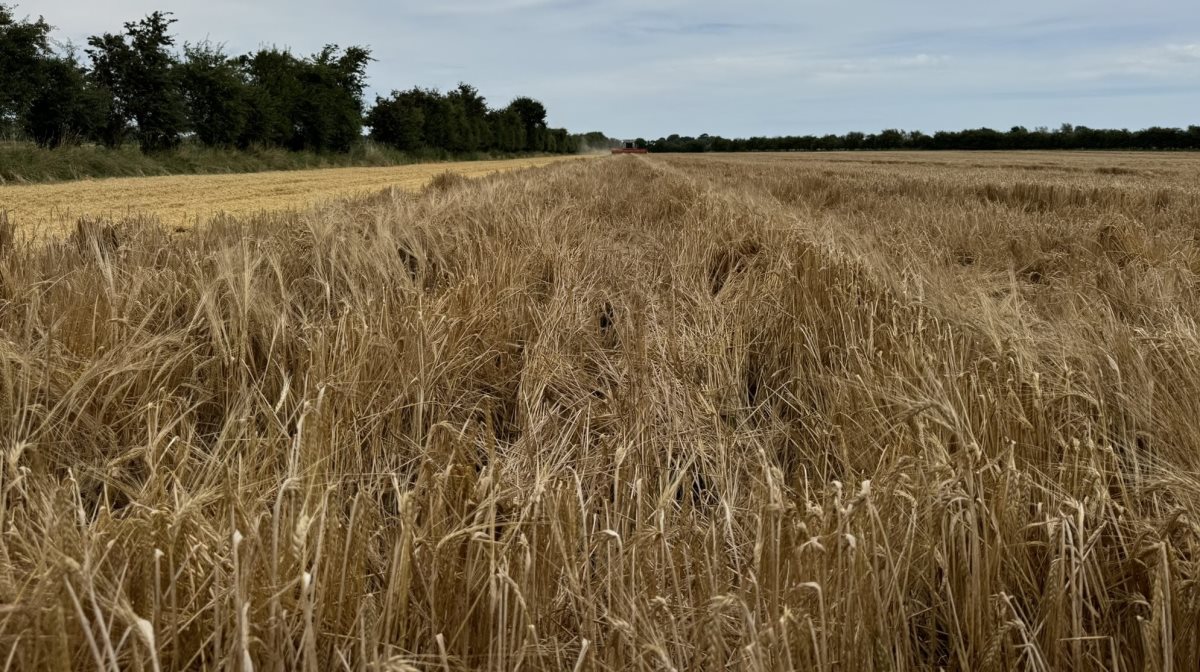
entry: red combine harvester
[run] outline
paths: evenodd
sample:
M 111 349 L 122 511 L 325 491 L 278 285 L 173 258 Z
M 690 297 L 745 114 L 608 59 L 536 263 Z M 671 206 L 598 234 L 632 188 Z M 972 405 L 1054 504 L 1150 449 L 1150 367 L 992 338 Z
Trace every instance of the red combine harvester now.
M 612 154 L 645 154 L 649 152 L 646 148 L 638 148 L 633 141 L 625 141 L 622 147 L 612 149 Z

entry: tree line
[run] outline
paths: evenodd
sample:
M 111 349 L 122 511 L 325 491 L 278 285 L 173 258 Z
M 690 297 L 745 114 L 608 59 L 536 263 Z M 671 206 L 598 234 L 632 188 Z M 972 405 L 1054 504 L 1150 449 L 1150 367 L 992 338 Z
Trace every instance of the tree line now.
M 1185 129 L 1164 127 L 1153 127 L 1135 131 L 1124 129 L 1098 129 L 1065 124 L 1056 129 L 1013 127 L 1007 132 L 984 128 L 937 132 L 931 135 L 918 131 L 887 130 L 870 134 L 851 132 L 843 135 L 760 137 L 730 139 L 706 134 L 694 137 L 676 135 L 649 141 L 640 138 L 636 143 L 652 152 L 743 152 L 766 151 L 939 150 L 1040 150 L 1061 149 L 1084 150 L 1200 150 L 1200 126 L 1192 125 Z
M 91 36 L 81 52 L 73 46 L 58 47 L 51 38 L 52 27 L 43 19 L 18 18 L 14 6 L 0 5 L 0 135 L 30 139 L 45 147 L 92 142 L 114 148 L 133 141 L 146 153 L 172 149 L 186 140 L 221 148 L 277 147 L 320 152 L 345 152 L 363 140 L 365 126 L 373 140 L 405 151 L 442 150 L 455 153 L 484 151 L 570 153 L 610 143 L 602 133 L 579 135 L 547 126 L 547 108 L 535 99 L 521 95 L 502 109 L 491 109 L 476 89 L 465 83 L 448 92 L 415 88 L 378 98 L 368 110 L 364 100 L 367 66 L 372 60 L 369 47 L 328 45 L 316 54 L 301 56 L 275 46 L 233 56 L 212 42 L 177 46 L 171 13 L 155 12 L 140 20 L 125 23 L 122 31 Z
M 580 135 L 568 133 L 566 129 L 546 127 L 547 110 L 542 103 L 529 97 L 518 97 L 502 109 L 490 109 L 476 88 L 461 82 L 457 88 L 443 94 L 437 90 L 416 88 L 392 92 L 390 96 L 377 98 L 366 117 L 372 140 L 406 151 L 434 147 L 457 153 L 478 151 L 572 153 L 608 145 L 611 141 L 602 133 L 596 132 Z

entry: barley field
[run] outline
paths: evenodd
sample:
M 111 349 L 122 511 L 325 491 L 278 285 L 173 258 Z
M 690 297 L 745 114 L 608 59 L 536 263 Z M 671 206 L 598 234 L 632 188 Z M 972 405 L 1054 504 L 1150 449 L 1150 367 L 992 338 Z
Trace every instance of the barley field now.
M 0 229 L 0 442 L 0 657 L 7 669 L 448 670 L 1197 670 L 1200 654 L 1200 157 L 1189 154 L 856 154 L 608 157 L 470 179 L 445 177 L 419 191 L 389 190 L 286 213 L 217 217 L 182 234 L 143 218 L 81 221 L 67 237 L 27 241 L 12 221 Z
M 547 165 L 553 162 L 581 158 L 561 156 L 499 160 L 415 164 L 386 167 L 335 168 L 295 171 L 274 171 L 240 174 L 112 178 L 37 184 L 0 185 L 0 206 L 19 227 L 53 233 L 72 228 L 79 217 L 125 219 L 151 215 L 167 226 L 188 227 L 218 214 L 242 215 L 303 210 L 326 201 L 377 192 L 385 188 L 420 189 L 440 174 L 448 172 L 472 178 L 503 171 Z

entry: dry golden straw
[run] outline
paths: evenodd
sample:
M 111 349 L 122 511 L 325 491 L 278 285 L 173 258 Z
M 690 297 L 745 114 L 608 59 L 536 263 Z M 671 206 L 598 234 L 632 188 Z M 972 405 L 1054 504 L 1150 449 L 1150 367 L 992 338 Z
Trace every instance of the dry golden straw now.
M 1200 161 L 1191 155 L 868 154 L 611 157 L 468 180 L 444 176 L 420 193 L 392 191 L 284 215 L 221 218 L 181 235 L 145 222 L 81 221 L 70 237 L 32 242 L 0 225 L 0 441 L 0 658 L 9 669 L 508 670 L 1193 670 L 1200 666 L 1200 334 Z
M 243 215 L 282 210 L 302 210 L 328 200 L 376 192 L 385 188 L 419 189 L 440 173 L 450 172 L 473 178 L 501 171 L 538 166 L 579 157 L 546 157 L 522 159 L 420 164 L 386 167 L 340 168 L 243 174 L 100 179 L 46 184 L 0 186 L 0 205 L 19 226 L 55 230 L 70 228 L 78 218 L 85 216 L 119 218 L 151 214 L 170 226 L 188 226 L 219 213 Z

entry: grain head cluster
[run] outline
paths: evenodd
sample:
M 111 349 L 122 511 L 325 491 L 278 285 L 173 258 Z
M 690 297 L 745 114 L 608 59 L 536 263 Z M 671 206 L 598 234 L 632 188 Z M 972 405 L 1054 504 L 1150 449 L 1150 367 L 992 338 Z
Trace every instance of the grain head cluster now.
M 1200 664 L 1200 296 L 1200 161 L 1186 156 L 859 154 L 826 156 L 618 157 L 568 163 L 472 180 L 443 179 L 419 194 L 393 191 L 286 214 L 219 218 L 184 234 L 141 221 L 82 221 L 68 238 L 36 242 L 10 230 L 0 237 L 0 658 L 10 669 L 449 670 L 1006 670 L 1193 670 Z

